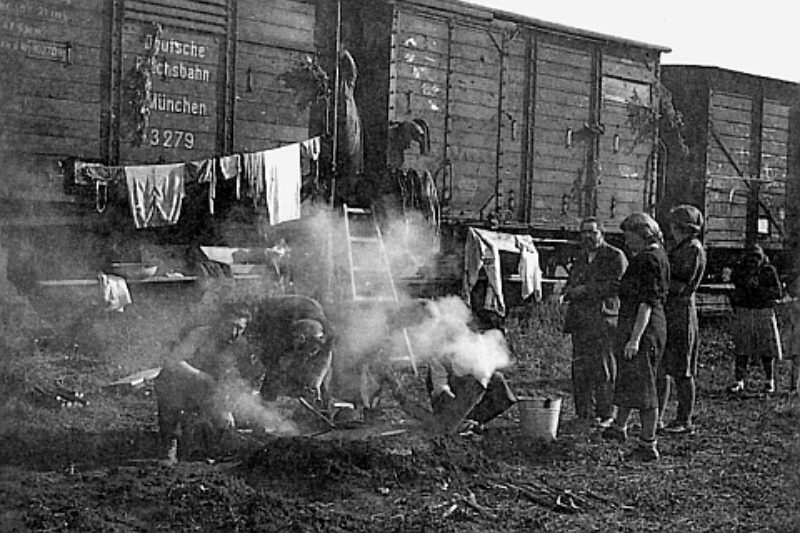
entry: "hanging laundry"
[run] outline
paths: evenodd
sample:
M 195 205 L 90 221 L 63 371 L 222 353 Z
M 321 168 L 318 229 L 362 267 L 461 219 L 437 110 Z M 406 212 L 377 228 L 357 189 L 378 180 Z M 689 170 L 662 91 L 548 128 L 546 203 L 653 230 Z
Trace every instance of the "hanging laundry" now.
M 280 148 L 253 153 L 243 154 L 243 171 L 248 184 L 248 193 L 256 206 L 263 199 L 268 209 L 270 225 L 300 218 L 300 195 L 301 181 L 300 158 L 300 143 L 295 143 Z
M 236 179 L 236 198 L 237 200 L 241 199 L 241 183 L 242 161 L 240 155 L 235 154 L 219 158 L 219 165 L 221 177 L 224 180 Z
M 269 210 L 270 224 L 273 225 L 300 218 L 301 212 L 300 206 L 301 202 L 300 190 L 301 186 L 300 143 L 295 143 L 268 151 L 265 157 L 266 173 L 267 180 L 266 195 L 267 206 Z
M 321 149 L 320 138 L 321 137 L 317 136 L 300 143 L 301 173 L 304 176 L 312 173 L 312 163 L 318 161 Z
M 538 253 L 530 235 L 517 235 L 473 228 L 469 228 L 465 244 L 464 284 L 463 289 L 464 295 L 468 302 L 470 291 L 478 281 L 480 271 L 485 270 L 488 284 L 483 308 L 494 312 L 504 317 L 506 310 L 503 293 L 500 250 L 519 254 L 518 272 L 522 278 L 522 295 L 525 299 L 533 293 L 538 302 L 541 298 L 541 271 L 538 264 Z
M 74 181 L 76 185 L 93 185 L 99 182 L 108 183 L 120 181 L 124 178 L 124 167 L 111 167 L 96 163 L 77 161 L 74 164 Z
M 186 163 L 186 178 L 188 182 L 196 182 L 202 184 L 209 183 L 208 196 L 208 206 L 210 215 L 214 215 L 215 209 L 214 209 L 216 194 L 216 190 L 219 161 L 220 160 L 213 158 L 203 160 L 190 162 Z
M 182 202 L 185 195 L 185 179 L 186 167 L 184 163 L 177 164 L 146 166 L 133 166 L 125 167 L 126 182 L 128 189 L 128 197 L 136 229 L 158 227 L 176 224 L 180 216 Z
M 520 257 L 518 265 L 518 273 L 521 278 L 521 294 L 523 301 L 533 295 L 534 301 L 539 302 L 542 300 L 542 282 L 543 274 L 539 262 L 539 254 L 530 235 L 516 236 L 516 244 L 520 253 Z
M 98 277 L 100 283 L 102 300 L 107 304 L 106 310 L 113 311 L 122 312 L 125 306 L 132 303 L 126 280 L 119 276 L 101 273 Z
M 257 206 L 260 199 L 265 197 L 266 185 L 266 169 L 265 158 L 267 150 L 258 152 L 254 152 L 242 154 L 242 171 L 247 184 L 247 195 L 252 199 L 255 206 Z

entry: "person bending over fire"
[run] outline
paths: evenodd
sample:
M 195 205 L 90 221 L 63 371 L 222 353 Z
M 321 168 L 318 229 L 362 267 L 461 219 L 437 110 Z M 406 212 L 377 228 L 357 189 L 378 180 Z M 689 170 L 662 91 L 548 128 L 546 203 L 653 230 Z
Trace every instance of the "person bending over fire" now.
M 240 379 L 250 361 L 247 350 L 235 342 L 244 333 L 250 320 L 250 314 L 245 308 L 227 307 L 216 323 L 194 327 L 182 336 L 154 381 L 154 387 L 157 403 L 160 440 L 169 462 L 178 461 L 180 440 L 180 455 L 187 456 L 192 447 L 199 446 L 206 449 L 212 444 L 217 442 L 226 430 L 233 428 L 234 419 L 226 397 L 226 382 Z M 191 433 L 194 438 L 186 438 Z

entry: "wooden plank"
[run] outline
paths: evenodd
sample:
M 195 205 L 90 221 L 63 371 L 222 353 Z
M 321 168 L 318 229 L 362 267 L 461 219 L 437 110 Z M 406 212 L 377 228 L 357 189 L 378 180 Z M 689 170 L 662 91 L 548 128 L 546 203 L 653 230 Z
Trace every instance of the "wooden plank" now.
M 258 151 L 308 139 L 309 135 L 308 126 L 303 126 L 246 120 L 237 120 L 235 130 L 234 150 L 238 152 Z
M 765 127 L 774 129 L 779 130 L 789 130 L 789 123 L 786 117 L 770 115 L 765 115 L 762 121 L 762 125 Z
M 584 95 L 588 97 L 591 93 L 591 88 L 588 80 L 581 80 L 558 78 L 551 76 L 540 76 L 537 80 L 537 89 L 545 89 L 574 94 Z
M 31 96 L 15 96 L 0 102 L 0 108 L 8 112 L 12 111 L 30 116 L 63 118 L 68 120 L 75 119 L 80 119 L 98 114 L 98 105 L 95 103 L 84 103 L 73 101 L 59 99 L 43 98 Z
M 125 8 L 143 12 L 150 10 L 154 13 L 163 13 L 155 10 L 165 10 L 176 11 L 180 13 L 180 18 L 189 18 L 203 22 L 212 23 L 220 23 L 224 25 L 227 17 L 227 6 L 224 4 L 203 2 L 194 0 L 126 0 Z
M 313 3 L 293 1 L 294 0 L 238 0 L 237 5 L 237 15 L 240 19 L 269 20 L 273 12 L 287 12 L 302 15 L 308 19 L 312 25 L 316 13 L 316 9 Z M 219 0 L 224 4 L 227 0 Z
M 656 81 L 655 71 L 654 67 L 649 67 L 646 65 L 604 54 L 602 64 L 603 76 L 609 76 L 647 83 L 652 83 Z
M 39 117 L 12 113 L 4 113 L 4 123 L 0 131 L 19 133 L 84 138 L 99 137 L 100 129 L 99 113 L 78 118 L 58 117 Z
M 264 9 L 259 13 L 253 13 L 249 16 L 245 16 L 240 12 L 238 13 L 238 23 L 258 24 L 285 29 L 301 31 L 302 32 L 313 32 L 315 17 L 313 13 L 303 13 L 291 10 L 277 9 L 269 8 L 271 9 Z
M 589 109 L 590 99 L 589 94 L 580 94 L 568 93 L 546 88 L 537 88 L 537 103 L 555 103 L 572 107 Z
M 748 114 L 751 113 L 753 104 L 752 97 L 745 95 L 713 91 L 710 98 L 711 107 L 717 107 L 731 109 L 736 109 L 744 112 Z
M 237 115 L 253 121 L 265 121 L 270 123 L 292 125 L 307 125 L 307 113 L 300 113 L 294 105 L 275 105 L 277 104 L 261 101 L 241 101 L 237 103 Z
M 295 50 L 314 51 L 314 35 L 313 28 L 289 28 L 266 23 L 247 20 L 238 22 L 237 33 L 240 41 L 244 41 L 286 48 Z
M 73 156 L 81 158 L 100 158 L 100 143 L 98 138 L 88 138 L 84 139 L 47 135 L 7 133 L 4 138 L 4 145 L 15 147 L 17 155 L 24 154 L 49 155 L 62 157 Z
M 563 79 L 568 79 L 588 82 L 591 78 L 591 70 L 583 67 L 571 65 L 565 65 L 548 62 L 538 59 L 537 62 L 537 84 L 539 78 L 548 76 Z
M 446 41 L 449 35 L 447 21 L 443 19 L 425 16 L 406 10 L 401 9 L 398 13 L 398 27 L 401 34 L 405 37 L 412 36 L 416 37 L 417 35 L 424 36 L 429 39 L 436 39 Z
M 750 125 L 751 123 L 751 113 L 740 110 L 726 108 L 714 107 L 710 111 L 710 116 L 715 125 L 719 121 L 720 125 L 727 123 Z
M 775 101 L 764 99 L 763 108 L 763 112 L 764 116 L 777 117 L 781 117 L 787 119 L 787 121 L 790 116 L 791 110 L 791 106 L 786 105 Z
M 762 127 L 762 137 L 763 141 L 772 143 L 776 143 L 784 145 L 788 144 L 789 137 L 789 133 L 788 129 L 778 129 L 766 127 Z
M 587 51 L 561 46 L 546 42 L 540 41 L 537 52 L 537 56 L 539 60 L 545 63 L 551 63 L 563 65 L 572 66 L 589 70 L 591 69 L 592 61 L 591 55 Z
M 651 101 L 651 87 L 649 84 L 636 82 L 605 76 L 602 81 L 602 98 L 604 102 L 612 102 L 624 104 L 635 101 L 640 102 L 645 105 L 650 105 Z
M 790 152 L 790 146 L 785 142 L 776 142 L 765 140 L 761 143 L 762 156 L 768 154 L 782 156 L 787 156 Z
M 46 98 L 50 99 L 57 98 L 63 100 L 89 104 L 96 104 L 100 102 L 101 97 L 102 87 L 91 83 L 41 78 L 35 83 L 20 83 L 13 92 L 6 93 L 6 97 L 10 94 L 15 94 L 25 97 Z M 4 106 L 0 103 L 0 109 Z

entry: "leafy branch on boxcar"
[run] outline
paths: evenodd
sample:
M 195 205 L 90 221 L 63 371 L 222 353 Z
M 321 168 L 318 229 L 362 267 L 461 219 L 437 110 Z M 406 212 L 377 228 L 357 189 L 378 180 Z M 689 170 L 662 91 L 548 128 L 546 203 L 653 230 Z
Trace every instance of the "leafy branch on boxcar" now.
M 644 142 L 652 142 L 658 132 L 658 142 L 663 145 L 663 140 L 666 135 L 672 135 L 683 154 L 688 156 L 689 148 L 683 135 L 684 125 L 683 114 L 674 106 L 672 94 L 659 80 L 653 87 L 653 96 L 658 106 L 649 106 L 634 92 L 633 96 L 628 100 L 627 105 L 628 124 L 635 135 L 634 146 Z
M 327 105 L 331 96 L 330 78 L 326 71 L 321 67 L 316 56 L 307 55 L 304 59 L 292 68 L 279 76 L 281 82 L 295 93 L 295 99 L 298 109 L 303 110 L 319 102 L 323 102 Z
M 161 24 L 153 23 L 145 34 L 143 41 L 152 43 L 150 47 L 146 49 L 143 57 L 136 59 L 135 63 L 122 81 L 122 124 L 129 129 L 122 132 L 122 138 L 129 141 L 135 146 L 139 146 L 146 141 L 151 109 L 153 102 L 153 75 L 156 69 L 160 38 L 163 30 Z

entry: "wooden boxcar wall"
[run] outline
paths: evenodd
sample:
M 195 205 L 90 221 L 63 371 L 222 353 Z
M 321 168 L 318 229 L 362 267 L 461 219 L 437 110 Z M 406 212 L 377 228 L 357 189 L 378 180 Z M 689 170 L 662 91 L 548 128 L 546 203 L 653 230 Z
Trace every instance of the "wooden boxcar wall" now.
M 0 195 L 6 197 L 45 200 L 63 197 L 55 160 L 70 155 L 89 158 L 99 158 L 104 153 L 99 136 L 107 93 L 105 76 L 109 59 L 110 3 L 104 0 L 87 0 L 79 2 L 64 0 L 33 0 L 24 2 L 8 1 L 0 2 L 0 108 L 3 118 L 0 127 L 0 159 L 2 166 L 0 177 Z
M 315 50 L 315 3 L 299 0 L 36 0 L 29 2 L 0 2 L 0 90 L 4 120 L 0 128 L 0 154 L 4 166 L 0 183 L 0 198 L 21 197 L 33 200 L 71 201 L 63 192 L 56 161 L 70 157 L 101 161 L 111 164 L 149 164 L 195 160 L 236 151 L 255 151 L 302 140 L 309 136 L 309 110 L 296 107 L 293 93 L 277 78 Z M 145 135 L 136 135 L 137 117 L 126 111 L 136 64 L 155 53 L 152 93 L 153 99 Z
M 687 157 L 671 145 L 665 173 L 666 188 L 662 204 L 665 209 L 682 202 L 690 202 L 704 209 L 706 216 L 706 247 L 733 251 L 742 249 L 746 242 L 757 242 L 770 251 L 787 250 L 797 225 L 797 202 L 788 200 L 797 196 L 798 166 L 795 154 L 800 137 L 792 118 L 800 100 L 800 92 L 796 84 L 710 67 L 666 66 L 663 73 L 665 85 L 673 92 L 675 106 L 685 114 L 686 134 L 690 151 Z
M 313 56 L 315 51 L 315 26 L 316 8 L 314 3 L 295 0 L 237 0 L 237 33 L 234 143 L 233 150 L 237 152 L 256 151 L 304 140 L 309 136 L 309 109 L 298 105 L 294 93 L 278 79 L 282 74 L 298 66 L 306 56 Z
M 527 224 L 546 230 L 574 229 L 582 216 L 595 215 L 615 226 L 630 212 L 649 208 L 656 197 L 650 156 L 655 138 L 632 128 L 628 116 L 637 103 L 651 109 L 657 104 L 652 88 L 659 76 L 659 49 L 554 33 L 524 23 L 495 19 L 491 12 L 467 7 L 459 9 L 425 6 L 412 2 L 396 2 L 389 14 L 380 15 L 370 3 L 348 3 L 344 20 L 373 20 L 360 31 L 371 43 L 367 50 L 388 50 L 388 64 L 372 65 L 366 68 L 388 70 L 387 85 L 371 86 L 363 91 L 380 94 L 388 90 L 388 103 L 379 98 L 358 99 L 373 132 L 366 143 L 385 143 L 387 124 L 423 118 L 430 128 L 431 152 L 424 156 L 414 147 L 405 153 L 405 167 L 431 170 L 446 201 L 445 212 L 448 219 L 466 221 L 485 219 L 492 213 L 508 224 Z M 355 57 L 360 66 L 372 57 L 365 51 Z M 360 6 L 361 14 L 353 14 L 354 6 Z M 380 35 L 384 45 L 373 44 Z M 386 17 L 391 16 L 388 35 Z M 381 82 L 380 75 L 370 79 Z

